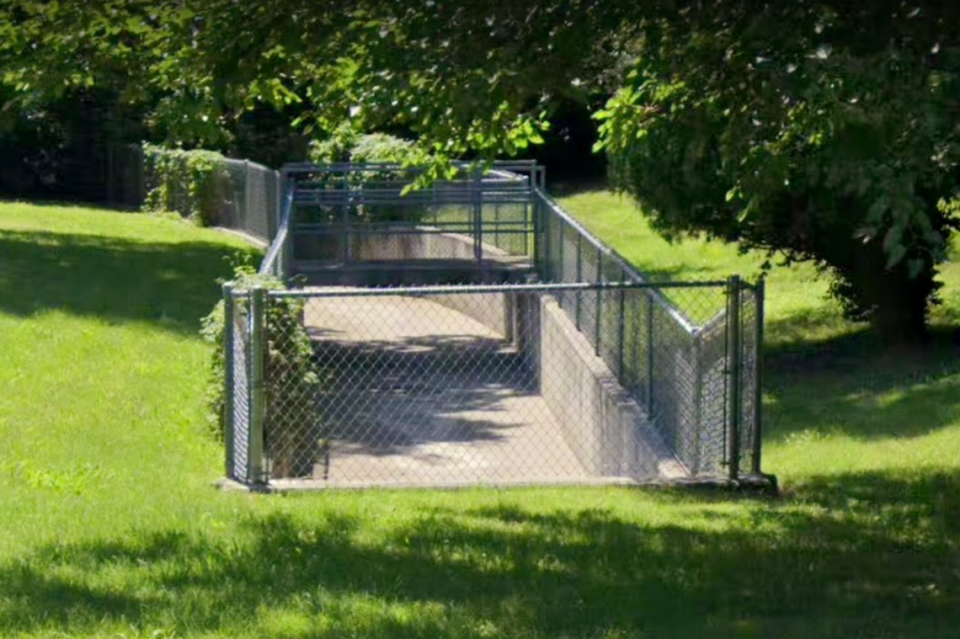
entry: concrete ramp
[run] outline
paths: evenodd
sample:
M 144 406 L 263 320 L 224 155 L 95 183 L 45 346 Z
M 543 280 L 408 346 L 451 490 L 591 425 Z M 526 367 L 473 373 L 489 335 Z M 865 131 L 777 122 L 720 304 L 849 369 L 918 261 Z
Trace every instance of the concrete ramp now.
M 349 487 L 620 483 L 646 478 L 682 477 L 684 469 L 669 455 L 640 410 L 549 296 L 495 292 L 429 296 L 388 295 L 310 298 L 305 309 L 305 324 L 314 344 L 317 368 L 327 382 L 317 400 L 317 430 L 307 438 L 319 442 L 311 475 L 273 481 L 277 485 Z

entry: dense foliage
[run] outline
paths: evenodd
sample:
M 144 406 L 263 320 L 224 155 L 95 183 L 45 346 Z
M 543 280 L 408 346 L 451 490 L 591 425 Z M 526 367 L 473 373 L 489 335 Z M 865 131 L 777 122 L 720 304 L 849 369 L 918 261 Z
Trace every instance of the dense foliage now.
M 309 440 L 306 434 L 317 433 L 315 419 L 308 411 L 298 411 L 291 408 L 314 401 L 317 386 L 324 381 L 312 362 L 313 351 L 310 339 L 303 324 L 303 300 L 299 298 L 271 298 L 266 310 L 265 325 L 264 369 L 268 377 L 265 418 L 266 449 L 271 456 L 274 477 L 308 476 L 326 443 L 321 439 Z M 206 395 L 209 422 L 218 437 L 223 437 L 225 411 L 224 302 L 220 301 L 202 323 L 201 335 L 212 346 Z M 281 290 L 285 288 L 283 282 L 274 277 L 258 275 L 248 264 L 236 268 L 233 283 L 237 291 L 261 288 L 268 290 Z M 238 296 L 236 312 L 243 316 L 248 312 L 248 301 Z
M 601 140 L 620 186 L 636 196 L 666 234 L 702 233 L 770 251 L 789 260 L 811 260 L 836 277 L 835 290 L 854 317 L 873 320 L 883 331 L 898 336 L 919 334 L 937 287 L 934 277 L 958 217 L 949 206 L 937 205 L 956 196 L 959 118 L 957 79 L 960 68 L 960 9 L 947 2 L 801 0 L 790 4 L 765 0 L 611 2 L 599 0 L 521 0 L 513 3 L 434 0 L 359 0 L 348 7 L 330 0 L 237 3 L 230 0 L 106 0 L 96 3 L 47 3 L 8 0 L 15 10 L 0 13 L 0 52 L 7 62 L 2 80 L 12 106 L 33 105 L 79 87 L 105 86 L 130 103 L 146 103 L 153 132 L 177 143 L 217 142 L 243 114 L 268 108 L 297 116 L 293 123 L 313 138 L 328 139 L 346 121 L 352 131 L 397 130 L 408 132 L 433 158 L 428 178 L 450 174 L 447 158 L 469 154 L 487 157 L 520 153 L 541 142 L 553 109 L 562 102 L 610 100 L 599 112 Z
M 229 179 L 224 163 L 225 158 L 219 153 L 203 150 L 186 151 L 177 149 L 170 149 L 148 144 L 144 146 L 144 169 L 146 176 L 145 209 L 152 211 L 172 211 L 195 220 L 206 227 L 218 224 L 222 203 L 227 199 Z
M 319 163 L 343 162 L 366 163 L 396 163 L 408 166 L 419 166 L 429 161 L 429 156 L 415 142 L 384 133 L 362 134 L 350 126 L 342 126 L 337 129 L 334 134 L 322 140 L 315 140 L 310 144 L 309 155 L 311 161 Z
M 412 182 L 417 180 L 419 171 L 432 160 L 431 156 L 412 141 L 383 133 L 363 134 L 347 123 L 337 128 L 330 137 L 311 143 L 309 153 L 310 160 L 320 164 L 342 162 L 399 164 L 401 168 L 387 168 L 344 176 L 355 188 L 359 188 L 365 183 L 373 183 L 381 190 L 391 183 L 399 194 Z M 349 212 L 355 222 L 420 221 L 429 214 L 429 206 L 405 204 L 366 204 L 351 206 Z
M 835 275 L 834 288 L 852 318 L 873 320 L 883 332 L 896 337 L 922 334 L 927 304 L 938 285 L 934 280 L 937 264 L 945 259 L 949 235 L 958 219 L 937 204 L 957 189 L 960 154 L 960 54 L 955 10 L 886 2 L 856 3 L 753 3 L 707 3 L 693 11 L 672 13 L 656 20 L 636 43 L 638 57 L 621 88 L 600 113 L 602 135 L 620 185 L 643 201 L 659 229 L 668 233 L 697 232 L 776 252 L 791 260 L 812 260 Z

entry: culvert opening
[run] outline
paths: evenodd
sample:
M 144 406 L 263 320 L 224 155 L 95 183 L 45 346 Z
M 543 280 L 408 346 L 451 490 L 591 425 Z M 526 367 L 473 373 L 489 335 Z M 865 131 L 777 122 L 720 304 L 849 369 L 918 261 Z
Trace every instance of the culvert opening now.
M 286 290 L 227 288 L 228 330 L 226 335 L 228 474 L 241 483 L 278 488 L 528 485 L 736 480 L 760 475 L 759 394 L 763 288 L 739 281 L 650 283 L 552 202 L 544 192 L 538 166 L 512 164 L 413 194 L 412 204 L 399 184 L 412 178 L 401 166 L 301 166 L 288 168 L 283 219 L 262 270 L 301 283 Z M 484 207 L 507 202 L 518 212 L 507 227 L 496 227 L 506 217 Z M 397 273 L 404 264 L 411 268 L 395 279 L 365 279 L 358 272 Z M 465 202 L 471 207 L 467 216 L 438 210 Z M 300 207 L 313 207 L 312 217 L 299 215 Z

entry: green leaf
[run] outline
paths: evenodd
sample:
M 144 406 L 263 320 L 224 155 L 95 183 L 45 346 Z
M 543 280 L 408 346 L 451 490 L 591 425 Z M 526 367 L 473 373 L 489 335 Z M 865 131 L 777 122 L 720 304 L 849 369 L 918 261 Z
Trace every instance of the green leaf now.
M 911 279 L 915 279 L 920 273 L 924 265 L 923 260 L 919 259 L 912 259 L 908 261 L 908 277 Z
M 907 249 L 903 245 L 897 244 L 888 252 L 888 256 L 886 266 L 888 270 L 900 263 L 907 253 Z

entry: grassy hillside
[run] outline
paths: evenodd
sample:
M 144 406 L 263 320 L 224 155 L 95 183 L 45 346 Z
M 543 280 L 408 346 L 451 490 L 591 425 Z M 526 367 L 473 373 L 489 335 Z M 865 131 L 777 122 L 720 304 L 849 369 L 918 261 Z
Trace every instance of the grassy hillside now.
M 934 339 L 929 346 L 891 348 L 875 342 L 866 326 L 843 320 L 837 303 L 828 298 L 828 277 L 807 264 L 773 268 L 767 283 L 767 320 L 766 467 L 784 478 L 788 488 L 813 477 L 851 471 L 907 471 L 919 468 L 956 468 L 960 463 L 960 332 L 960 262 L 951 262 L 942 269 L 944 304 L 934 310 Z M 631 199 L 599 189 L 560 198 L 561 204 L 642 271 L 663 279 L 721 279 L 736 273 L 750 279 L 759 277 L 765 256 L 755 253 L 740 254 L 735 246 L 698 239 L 668 242 L 655 233 Z
M 201 406 L 206 350 L 196 335 L 199 319 L 218 298 L 216 279 L 228 273 L 230 256 L 250 250 L 222 234 L 155 217 L 78 208 L 4 203 L 0 205 L 0 524 L 0 637 L 284 637 L 523 637 L 954 637 L 960 616 L 960 350 L 947 334 L 928 350 L 882 351 L 856 326 L 844 324 L 822 297 L 823 285 L 808 271 L 776 273 L 770 283 L 772 342 L 767 409 L 770 432 L 766 468 L 785 479 L 786 496 L 775 501 L 686 492 L 597 488 L 334 493 L 287 497 L 221 493 L 211 483 L 222 474 L 222 451 L 207 433 Z M 669 247 L 646 231 L 633 210 L 599 192 L 565 202 L 642 268 L 688 277 L 748 270 L 752 260 L 712 245 Z M 960 309 L 954 296 L 942 317 Z

